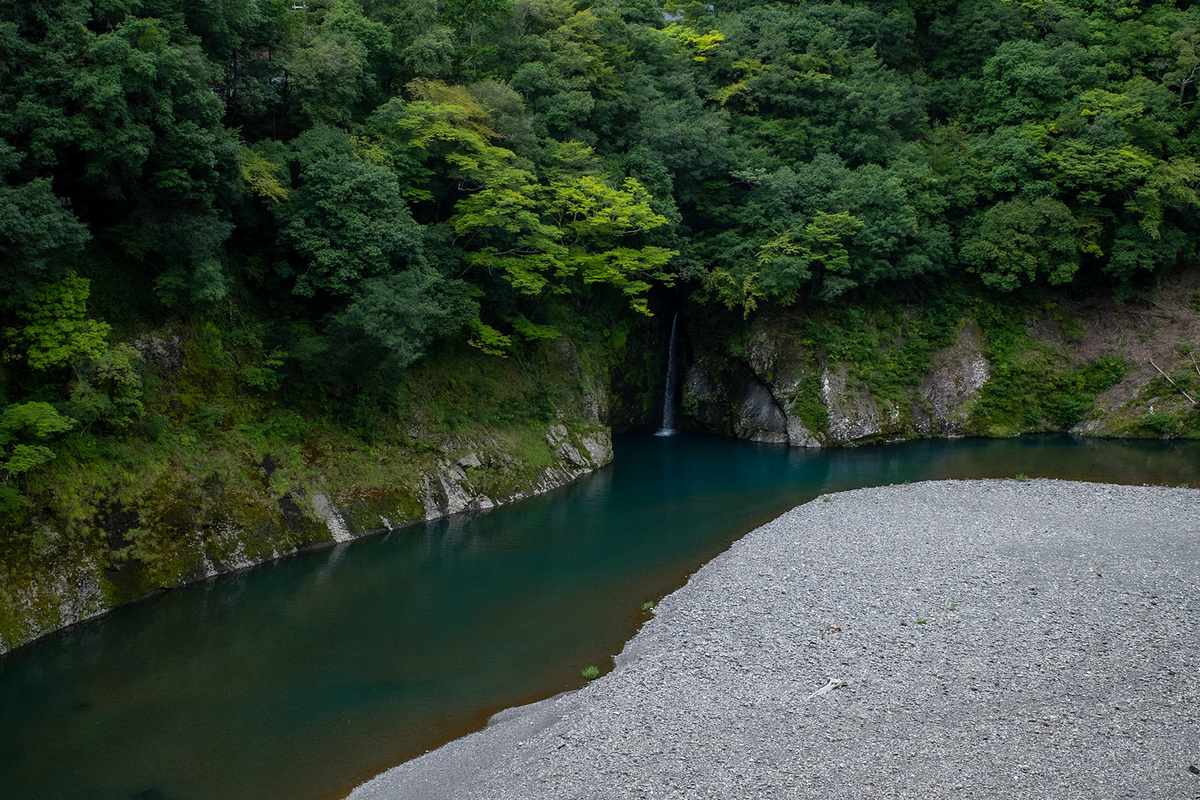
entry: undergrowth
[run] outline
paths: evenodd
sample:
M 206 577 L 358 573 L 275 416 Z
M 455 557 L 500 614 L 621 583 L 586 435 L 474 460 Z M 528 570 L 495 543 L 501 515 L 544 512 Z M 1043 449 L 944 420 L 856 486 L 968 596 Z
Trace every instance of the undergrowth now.
M 1046 305 L 999 304 L 982 299 L 975 302 L 973 311 L 985 334 L 985 354 L 990 364 L 991 376 L 971 410 L 966 430 L 974 435 L 1011 436 L 1026 432 L 1066 430 L 1083 420 L 1095 405 L 1097 395 L 1119 383 L 1128 369 L 1123 359 L 1110 354 L 1081 364 L 1072 364 L 1065 353 L 1034 337 L 1028 331 L 1027 322 L 1033 316 L 1054 311 Z

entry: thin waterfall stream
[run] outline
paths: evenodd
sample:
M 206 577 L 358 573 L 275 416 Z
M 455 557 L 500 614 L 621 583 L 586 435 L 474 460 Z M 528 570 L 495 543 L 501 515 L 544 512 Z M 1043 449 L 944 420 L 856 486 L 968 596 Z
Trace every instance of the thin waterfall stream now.
M 678 311 L 674 314 L 669 341 L 666 378 L 664 388 L 664 395 L 661 428 L 656 432 L 655 436 L 670 436 L 675 434 L 675 399 L 677 392 L 677 325 L 679 316 Z

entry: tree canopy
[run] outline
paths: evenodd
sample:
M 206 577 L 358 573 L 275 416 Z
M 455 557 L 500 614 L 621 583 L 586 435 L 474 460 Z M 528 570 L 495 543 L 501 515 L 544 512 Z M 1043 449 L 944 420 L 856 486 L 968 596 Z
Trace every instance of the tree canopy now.
M 997 294 L 1071 284 L 1122 290 L 1198 256 L 1200 10 L 1188 3 L 977 0 L 661 3 L 651 0 L 245 0 L 37 1 L 0 6 L 0 329 L 5 332 L 4 402 L 31 414 L 40 402 L 82 425 L 120 427 L 139 414 L 138 355 L 120 342 L 169 318 L 236 328 L 257 356 L 236 368 L 244 384 L 269 393 L 300 380 L 332 392 L 391 389 L 441 340 L 465 342 L 505 357 L 559 335 L 566 319 L 586 329 L 596 308 L 649 315 L 657 291 L 672 287 L 750 316 L 763 308 L 846 301 L 874 289 L 961 280 Z M 25 438 L 11 447 L 46 447 L 37 436 Z

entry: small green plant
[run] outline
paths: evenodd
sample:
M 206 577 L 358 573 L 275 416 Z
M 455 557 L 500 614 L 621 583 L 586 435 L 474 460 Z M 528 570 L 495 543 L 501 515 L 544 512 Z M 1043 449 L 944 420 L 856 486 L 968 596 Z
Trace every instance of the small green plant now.
M 1029 476 L 1023 473 L 1020 473 L 1013 477 L 1015 481 L 1022 482 L 1028 482 L 1031 480 Z
M 928 621 L 929 620 L 921 618 L 923 619 L 918 619 L 916 620 L 916 624 L 921 625 L 926 625 Z
M 600 673 L 599 669 L 594 665 L 589 665 L 589 666 L 581 670 L 581 674 L 586 680 L 590 682 L 595 680 L 599 677 Z
M 652 611 L 655 609 L 656 605 L 655 601 L 647 601 L 641 605 L 641 610 L 645 612 Z
M 1177 422 L 1175 418 L 1172 414 L 1164 412 L 1151 412 L 1141 420 L 1141 424 L 1146 428 L 1163 435 L 1169 435 L 1175 432 L 1177 427 Z
M 829 426 L 828 410 L 822 398 L 819 374 L 815 366 L 806 373 L 797 389 L 790 397 L 791 413 L 800 419 L 805 426 L 813 433 L 820 435 L 828 432 Z

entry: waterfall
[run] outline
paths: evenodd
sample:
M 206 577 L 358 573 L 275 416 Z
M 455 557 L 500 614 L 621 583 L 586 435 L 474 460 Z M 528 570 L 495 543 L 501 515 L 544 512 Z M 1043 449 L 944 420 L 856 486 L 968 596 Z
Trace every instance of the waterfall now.
M 678 313 L 677 311 L 673 319 L 669 343 L 667 370 L 665 384 L 661 429 L 655 435 L 662 436 L 669 436 L 675 434 L 675 400 L 677 385 L 677 335 Z

